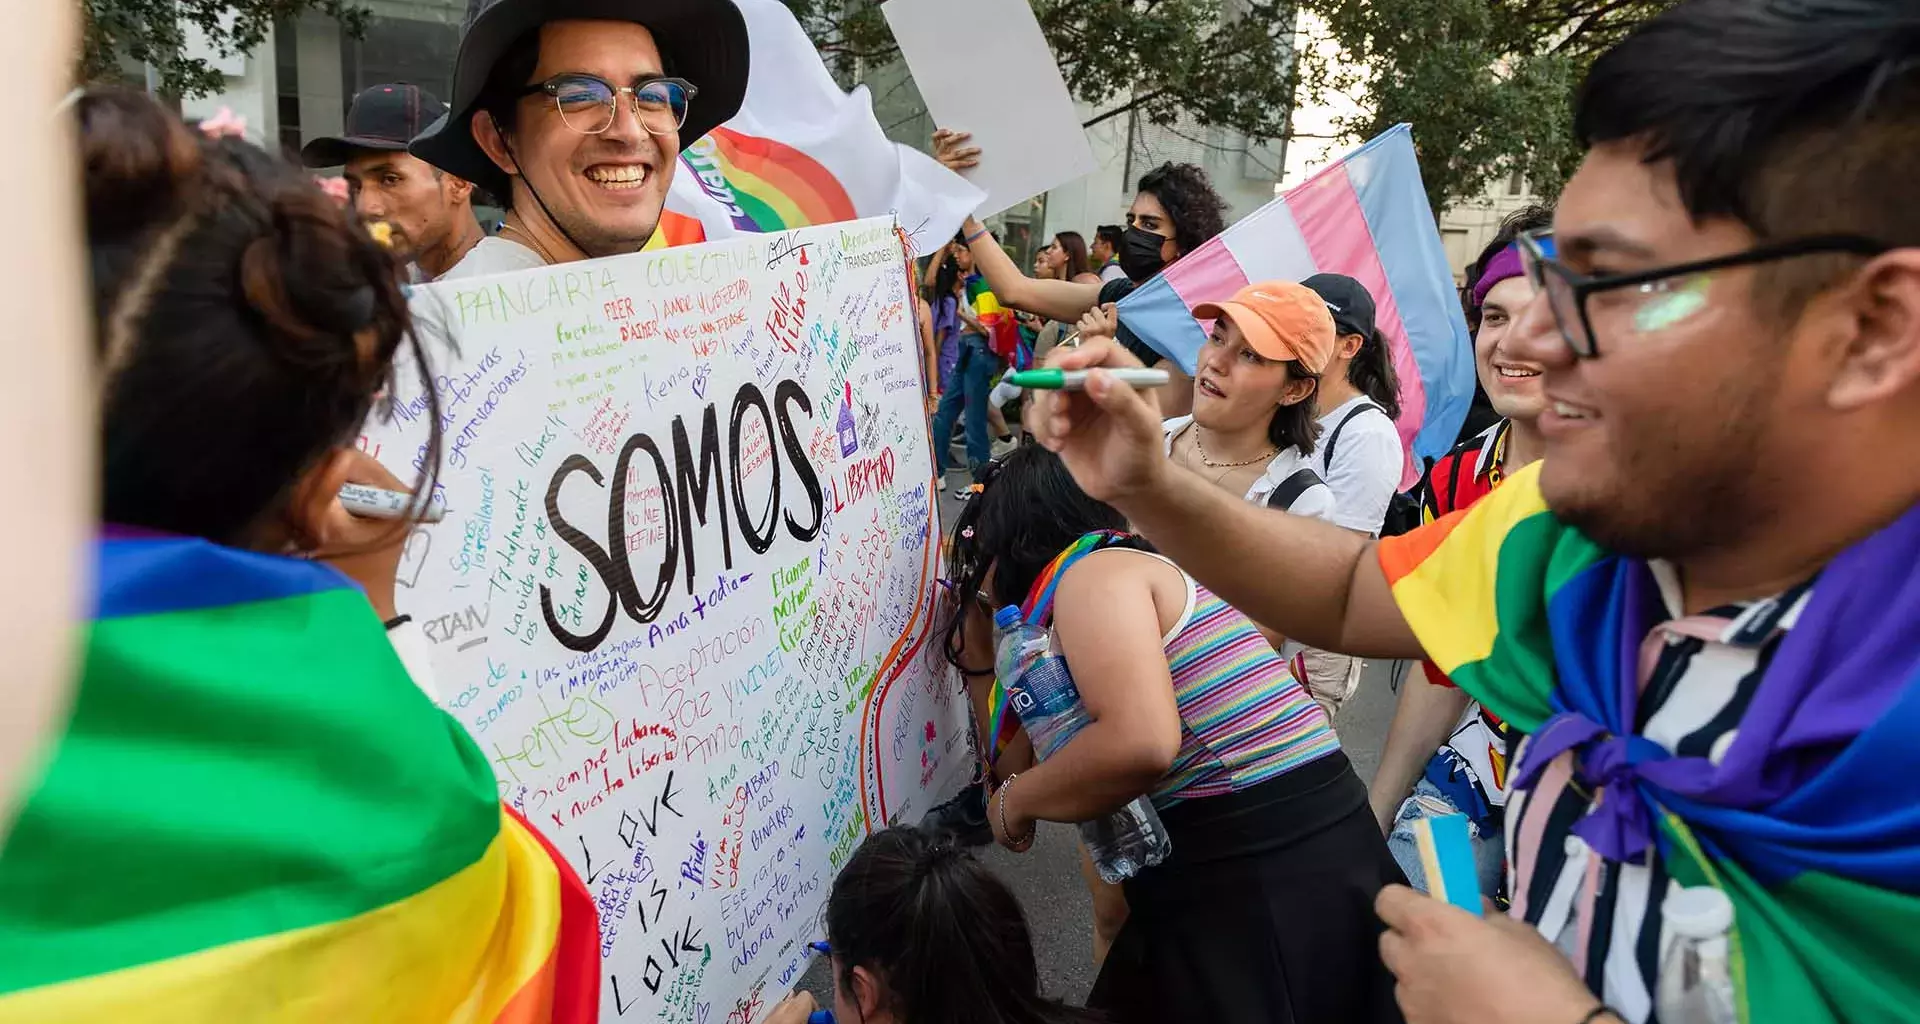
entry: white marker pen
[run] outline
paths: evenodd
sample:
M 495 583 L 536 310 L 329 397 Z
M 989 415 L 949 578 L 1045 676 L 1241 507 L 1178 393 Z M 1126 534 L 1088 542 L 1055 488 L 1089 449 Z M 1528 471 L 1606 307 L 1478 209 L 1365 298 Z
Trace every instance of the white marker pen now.
M 447 510 L 444 498 L 433 496 L 422 512 L 415 496 L 409 493 L 349 483 L 344 485 L 339 493 L 343 506 L 352 514 L 365 518 L 388 519 L 412 518 L 424 523 L 436 523 L 444 520 Z

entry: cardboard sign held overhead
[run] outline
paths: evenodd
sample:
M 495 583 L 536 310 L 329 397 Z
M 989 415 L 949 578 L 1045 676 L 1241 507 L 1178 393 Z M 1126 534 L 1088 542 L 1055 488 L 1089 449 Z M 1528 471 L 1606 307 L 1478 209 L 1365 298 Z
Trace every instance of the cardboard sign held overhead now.
M 982 152 L 980 164 L 965 176 L 989 196 L 976 213 L 984 218 L 1098 169 L 1081 125 L 1081 118 L 1027 0 L 887 0 L 882 7 L 904 58 L 937 126 L 970 133 Z

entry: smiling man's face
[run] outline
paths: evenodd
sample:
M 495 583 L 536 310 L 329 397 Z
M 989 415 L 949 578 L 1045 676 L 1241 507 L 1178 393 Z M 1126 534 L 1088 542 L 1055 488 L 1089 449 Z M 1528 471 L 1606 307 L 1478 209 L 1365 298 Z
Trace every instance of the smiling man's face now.
M 619 95 L 613 122 L 600 134 L 583 134 L 568 126 L 550 95 L 537 92 L 520 100 L 510 142 L 521 179 L 514 182 L 514 208 L 523 216 L 540 216 L 543 210 L 590 257 L 638 251 L 652 237 L 659 220 L 680 148 L 677 131 L 656 135 L 641 124 L 628 94 Z M 635 85 L 664 74 L 663 60 L 650 30 L 630 22 L 569 20 L 547 23 L 541 30 L 538 65 L 528 84 L 543 83 L 560 74 L 590 74 L 618 87 Z
M 1772 315 L 1755 296 L 1756 267 L 1746 266 L 1593 294 L 1586 307 L 1599 357 L 1576 359 L 1544 295 L 1518 311 L 1499 347 L 1514 359 L 1539 368 L 1544 407 L 1536 421 L 1546 447 L 1540 490 L 1555 514 L 1607 548 L 1642 557 L 1684 558 L 1735 537 L 1733 521 L 1755 521 L 1771 514 L 1793 489 L 1781 475 L 1803 472 L 1803 462 L 1785 455 L 1801 445 L 1823 400 L 1825 384 L 1808 365 L 1818 345 L 1797 343 L 1794 322 Z M 1646 161 L 1644 149 L 1630 141 L 1595 145 L 1567 185 L 1555 212 L 1555 242 L 1564 265 L 1578 274 L 1605 276 L 1629 274 L 1742 252 L 1755 244 L 1752 232 L 1731 218 L 1694 219 L 1683 206 L 1670 163 Z M 1570 298 L 1566 315 L 1578 321 Z
M 1495 411 L 1505 418 L 1531 423 L 1537 419 L 1545 407 L 1540 364 L 1516 357 L 1505 344 L 1515 320 L 1533 300 L 1535 291 L 1529 278 L 1523 275 L 1500 281 L 1487 291 L 1475 340 L 1476 367 L 1482 385 Z

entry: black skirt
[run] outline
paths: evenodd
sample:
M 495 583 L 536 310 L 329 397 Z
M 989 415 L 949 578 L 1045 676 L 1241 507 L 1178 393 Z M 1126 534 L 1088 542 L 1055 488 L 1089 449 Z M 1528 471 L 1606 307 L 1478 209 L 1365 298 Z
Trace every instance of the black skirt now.
M 1366 791 L 1344 753 L 1336 753 L 1238 794 L 1185 801 L 1161 812 L 1174 846 L 1168 860 L 1124 883 L 1130 914 L 1097 979 L 1088 1004 L 1121 1024 L 1163 1024 L 1190 1021 L 1208 1024 L 1370 1024 L 1403 1020 L 1394 998 L 1394 980 L 1378 956 L 1379 924 L 1372 902 L 1384 884 L 1405 882 L 1368 807 Z

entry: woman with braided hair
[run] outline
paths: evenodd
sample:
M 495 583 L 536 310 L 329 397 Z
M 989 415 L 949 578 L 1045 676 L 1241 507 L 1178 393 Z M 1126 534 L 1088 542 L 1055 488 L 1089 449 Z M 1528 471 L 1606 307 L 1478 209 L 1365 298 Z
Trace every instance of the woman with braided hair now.
M 587 1023 L 598 1016 L 598 944 L 591 901 L 565 861 L 499 801 L 487 758 L 415 682 L 389 642 L 399 549 L 412 524 L 361 520 L 344 511 L 337 494 L 348 480 L 406 489 L 353 447 L 404 346 L 424 379 L 427 370 L 387 253 L 305 174 L 225 131 L 194 130 L 141 93 L 99 89 L 76 100 L 95 328 L 103 528 L 94 549 L 94 616 L 80 640 L 81 673 L 65 733 L 50 744 L 0 862 L 0 1020 L 534 1021 Z M 416 490 L 430 488 L 440 446 L 435 433 Z

